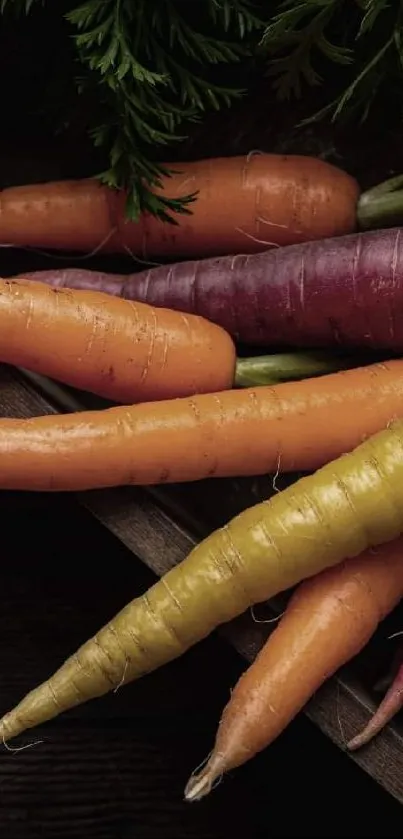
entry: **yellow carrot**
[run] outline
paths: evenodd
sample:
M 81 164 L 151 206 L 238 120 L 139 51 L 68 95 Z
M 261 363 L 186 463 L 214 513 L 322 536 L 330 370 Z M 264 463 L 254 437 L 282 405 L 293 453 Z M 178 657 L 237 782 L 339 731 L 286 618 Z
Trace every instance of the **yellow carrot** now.
M 305 477 L 270 499 L 244 511 L 196 546 L 184 562 L 171 570 L 146 593 L 129 604 L 110 622 L 68 659 L 50 679 L 26 696 L 19 705 L 0 721 L 0 736 L 8 740 L 76 705 L 108 692 L 117 686 L 131 681 L 179 656 L 221 624 L 234 618 L 255 603 L 263 601 L 313 575 L 369 548 L 396 538 L 403 530 L 403 421 L 368 439 L 353 451 L 328 464 L 312 475 Z

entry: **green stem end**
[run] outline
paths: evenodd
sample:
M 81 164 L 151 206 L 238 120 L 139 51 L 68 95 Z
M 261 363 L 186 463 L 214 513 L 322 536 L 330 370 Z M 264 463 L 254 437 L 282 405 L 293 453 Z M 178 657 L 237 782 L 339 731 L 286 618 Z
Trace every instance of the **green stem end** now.
M 399 175 L 384 182 L 363 193 L 358 200 L 357 209 L 357 221 L 360 230 L 387 227 L 396 224 L 403 223 L 403 175 Z
M 358 356 L 343 356 L 319 351 L 310 352 L 282 353 L 237 359 L 234 383 L 235 388 L 243 388 L 268 385 L 273 385 L 288 381 L 311 378 L 354 367 L 362 366 L 364 360 Z

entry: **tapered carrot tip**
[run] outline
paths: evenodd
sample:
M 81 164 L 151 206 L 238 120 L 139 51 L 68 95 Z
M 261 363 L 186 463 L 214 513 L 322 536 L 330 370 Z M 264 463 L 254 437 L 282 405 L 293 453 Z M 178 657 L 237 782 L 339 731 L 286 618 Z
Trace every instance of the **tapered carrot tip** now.
M 403 707 L 403 664 L 399 670 L 392 684 L 375 713 L 363 730 L 348 743 L 347 747 L 349 751 L 354 751 L 370 742 Z
M 186 801 L 191 802 L 200 800 L 210 793 L 216 781 L 221 778 L 225 770 L 224 762 L 220 756 L 213 754 L 203 769 L 199 772 L 192 774 L 185 788 L 184 795 Z
M 6 742 L 17 737 L 28 728 L 24 715 L 20 716 L 12 711 L 4 715 L 0 720 L 0 741 Z

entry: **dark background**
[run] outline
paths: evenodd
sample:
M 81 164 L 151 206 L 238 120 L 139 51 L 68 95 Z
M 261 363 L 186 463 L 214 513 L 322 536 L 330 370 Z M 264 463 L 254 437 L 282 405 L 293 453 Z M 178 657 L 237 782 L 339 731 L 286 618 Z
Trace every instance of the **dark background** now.
M 135 839 L 181 837 L 222 839 L 238 832 L 248 836 L 360 836 L 401 835 L 401 807 L 301 715 L 270 749 L 226 779 L 204 803 L 190 805 L 182 803 L 183 788 L 189 774 L 208 753 L 223 706 L 245 663 L 215 635 L 175 662 L 134 685 L 70 713 L 43 728 L 44 743 L 18 753 L 0 752 L 0 830 L 5 839 Z M 152 582 L 153 575 L 69 497 L 0 493 L 1 512 L 0 711 L 5 711 L 61 663 L 63 659 L 126 602 Z M 0 186 L 63 177 L 79 177 L 97 171 L 103 163 L 85 136 L 86 102 L 78 106 L 61 70 L 71 62 L 71 48 L 57 3 L 47 5 L 46 22 L 39 11 L 26 21 L 0 26 L 0 108 L 3 126 L 0 135 Z M 173 156 L 187 158 L 220 154 L 245 154 L 253 148 L 322 154 L 358 176 L 363 188 L 403 168 L 402 134 L 398 114 L 376 113 L 364 128 L 336 129 L 328 125 L 299 132 L 294 129 L 301 105 L 274 108 L 266 82 L 258 79 L 248 100 L 227 114 L 210 117 Z M 16 272 L 37 266 L 37 256 L 22 252 L 2 254 L 8 273 L 13 259 Z M 60 110 L 71 114 L 70 128 L 55 138 L 51 115 Z

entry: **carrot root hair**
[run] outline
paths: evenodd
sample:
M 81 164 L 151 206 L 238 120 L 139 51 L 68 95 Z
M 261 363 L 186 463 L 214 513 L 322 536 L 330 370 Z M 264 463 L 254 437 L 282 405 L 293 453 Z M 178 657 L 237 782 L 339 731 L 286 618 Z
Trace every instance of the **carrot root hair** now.
M 18 747 L 14 747 L 9 745 L 6 740 L 3 732 L 1 738 L 1 742 L 6 751 L 10 753 L 18 753 L 37 746 L 42 744 L 44 742 L 41 738 L 27 743 Z
M 194 771 L 191 775 L 186 785 L 184 792 L 184 797 L 187 802 L 191 802 L 198 801 L 207 796 L 221 781 L 225 772 L 225 768 L 223 760 L 219 753 L 212 753 L 209 754 L 205 760 Z
M 349 751 L 355 751 L 370 742 L 403 707 L 403 663 L 399 669 L 390 687 L 375 713 L 361 732 L 349 741 L 347 747 Z

